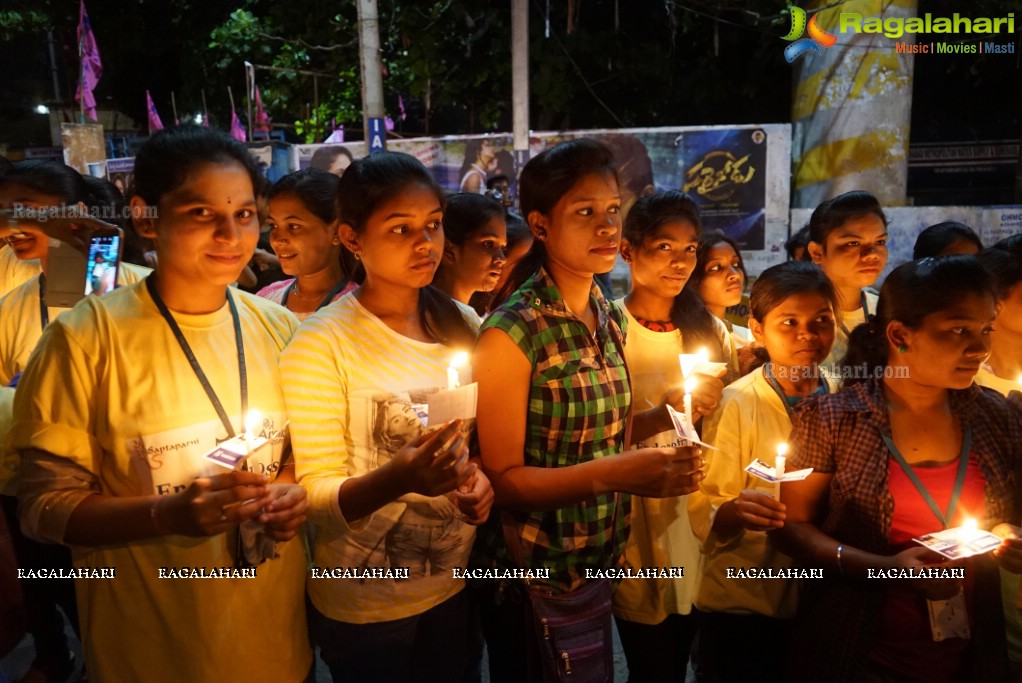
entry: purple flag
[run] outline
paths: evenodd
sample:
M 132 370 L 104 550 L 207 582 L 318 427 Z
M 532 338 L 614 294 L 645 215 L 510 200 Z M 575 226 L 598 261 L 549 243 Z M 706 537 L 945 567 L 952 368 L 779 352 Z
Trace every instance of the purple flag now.
M 93 91 L 102 75 L 102 65 L 98 48 L 84 4 L 84 0 L 80 0 L 80 12 L 77 36 L 81 66 L 80 76 L 75 96 L 75 100 L 80 102 L 83 110 L 90 119 L 97 120 L 96 103 Z
M 231 135 L 240 142 L 245 142 L 247 138 L 245 130 L 234 109 L 232 107 L 231 118 Z
M 256 112 L 253 130 L 268 133 L 270 130 L 270 124 L 271 120 L 263 108 L 261 100 L 261 94 L 257 86 L 255 92 Z
M 148 89 L 146 92 L 146 98 L 148 118 L 149 133 L 151 134 L 164 128 Z

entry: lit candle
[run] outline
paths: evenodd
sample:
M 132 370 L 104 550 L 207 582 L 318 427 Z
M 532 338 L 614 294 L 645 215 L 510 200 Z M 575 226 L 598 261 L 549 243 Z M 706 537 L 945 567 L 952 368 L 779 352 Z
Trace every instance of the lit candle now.
M 684 385 L 684 412 L 688 418 L 689 424 L 694 425 L 694 419 L 692 409 L 692 393 L 696 387 L 696 383 L 695 379 L 690 377 L 685 380 Z
M 959 540 L 963 543 L 969 543 L 976 537 L 978 529 L 978 522 L 976 519 L 967 517 L 961 526 L 959 532 Z
M 257 410 L 253 409 L 248 412 L 245 418 L 245 425 L 244 438 L 247 452 L 251 453 L 253 446 L 253 440 L 262 422 L 262 418 L 261 413 Z
M 782 443 L 777 446 L 777 454 L 775 460 L 775 498 L 780 501 L 781 483 L 785 473 L 786 459 L 786 454 L 788 450 L 788 444 Z
M 448 386 L 448 390 L 453 390 L 457 389 L 461 386 L 460 377 L 458 369 L 463 366 L 468 362 L 468 354 L 463 351 L 458 351 L 453 357 L 447 370 Z
M 688 378 L 691 373 L 697 368 L 700 363 L 708 362 L 708 350 L 704 347 L 693 354 L 679 354 L 679 362 L 683 378 Z

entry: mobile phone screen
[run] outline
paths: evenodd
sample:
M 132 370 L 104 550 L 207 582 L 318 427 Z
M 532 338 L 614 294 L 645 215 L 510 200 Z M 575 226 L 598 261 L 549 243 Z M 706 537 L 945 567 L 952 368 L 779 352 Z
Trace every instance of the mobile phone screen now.
M 120 250 L 120 235 L 107 235 L 105 236 L 93 236 L 90 241 L 87 264 L 86 278 L 84 291 L 85 295 L 94 294 L 101 295 L 112 291 L 116 287 Z

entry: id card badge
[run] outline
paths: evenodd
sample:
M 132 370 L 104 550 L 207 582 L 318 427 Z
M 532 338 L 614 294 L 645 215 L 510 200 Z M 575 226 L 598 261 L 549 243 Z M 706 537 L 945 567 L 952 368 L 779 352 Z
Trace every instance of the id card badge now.
M 958 594 L 947 600 L 927 600 L 932 638 L 937 642 L 950 638 L 971 639 L 971 634 L 964 595 L 964 591 L 960 590 Z

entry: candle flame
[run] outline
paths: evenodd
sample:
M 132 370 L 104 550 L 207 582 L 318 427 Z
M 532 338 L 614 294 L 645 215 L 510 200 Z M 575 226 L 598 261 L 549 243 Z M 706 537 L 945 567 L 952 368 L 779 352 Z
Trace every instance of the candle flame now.
M 787 443 L 779 443 L 776 450 L 778 456 L 785 456 L 787 453 L 789 448 Z
M 245 428 L 246 434 L 253 435 L 257 432 L 262 424 L 262 414 L 257 410 L 253 409 L 247 412 L 245 420 Z
M 684 392 L 687 394 L 692 394 L 695 389 L 697 385 L 697 381 L 692 377 L 687 377 L 684 382 Z
M 708 362 L 709 358 L 708 352 L 706 348 L 702 346 L 698 351 L 696 355 L 699 362 Z
M 962 524 L 962 528 L 968 531 L 972 532 L 978 530 L 978 521 L 973 518 L 966 518 Z
M 450 362 L 450 367 L 457 368 L 465 366 L 468 362 L 469 357 L 467 352 L 463 351 L 458 351 L 460 352 L 455 353 Z

